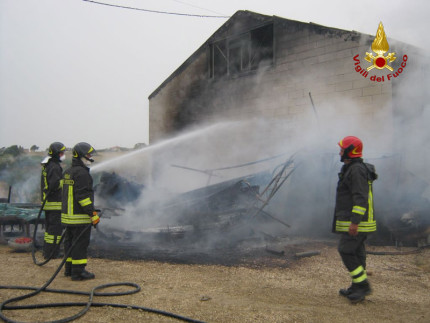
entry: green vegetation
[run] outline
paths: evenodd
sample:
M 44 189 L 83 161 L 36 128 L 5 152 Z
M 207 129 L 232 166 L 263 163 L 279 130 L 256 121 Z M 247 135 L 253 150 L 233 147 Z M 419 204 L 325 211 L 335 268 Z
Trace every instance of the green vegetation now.
M 23 153 L 24 152 L 24 148 L 20 146 L 14 145 L 3 150 L 2 155 L 6 155 L 17 156 Z
M 6 148 L 0 148 L 0 198 L 6 198 L 10 187 L 12 187 L 11 202 L 16 203 L 40 203 L 40 192 L 41 162 L 47 154 L 47 151 L 38 151 L 39 147 L 34 145 L 27 151 L 21 146 L 14 145 Z M 138 142 L 133 148 L 115 147 L 107 149 L 97 149 L 99 161 L 103 160 L 103 155 L 108 155 L 108 159 L 112 155 L 124 153 L 131 150 L 144 148 L 146 145 Z M 62 164 L 63 170 L 67 169 L 71 163 L 71 152 L 66 153 L 66 159 Z M 66 150 L 71 151 L 70 148 Z

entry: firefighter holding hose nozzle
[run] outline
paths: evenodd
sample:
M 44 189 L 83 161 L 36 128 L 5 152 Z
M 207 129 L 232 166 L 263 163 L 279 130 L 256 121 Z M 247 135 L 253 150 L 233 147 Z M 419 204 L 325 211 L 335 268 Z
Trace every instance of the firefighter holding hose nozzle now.
M 64 172 L 63 179 L 62 202 L 62 210 L 61 219 L 63 224 L 66 228 L 64 244 L 66 255 L 72 249 L 66 260 L 65 267 L 65 276 L 70 276 L 73 281 L 93 279 L 96 278 L 94 274 L 85 270 L 87 263 L 87 251 L 90 241 L 91 232 L 90 225 L 96 226 L 100 220 L 94 206 L 94 199 L 93 180 L 88 166 L 94 161 L 92 157 L 95 153 L 95 149 L 89 144 L 85 142 L 80 142 L 74 146 L 72 163 L 71 167 Z
M 341 235 L 338 246 L 338 251 L 345 266 L 349 272 L 352 280 L 351 286 L 346 289 L 340 289 L 339 294 L 346 297 L 353 303 L 359 302 L 372 292 L 366 272 L 366 257 L 365 242 L 368 234 L 376 231 L 376 223 L 373 211 L 373 194 L 372 185 L 373 181 L 377 179 L 374 166 L 363 161 L 362 157 L 363 143 L 359 138 L 352 136 L 347 136 L 341 140 L 338 144 L 340 148 L 340 160 L 344 163 L 339 174 L 339 179 L 336 194 L 336 201 L 333 224 L 333 231 Z

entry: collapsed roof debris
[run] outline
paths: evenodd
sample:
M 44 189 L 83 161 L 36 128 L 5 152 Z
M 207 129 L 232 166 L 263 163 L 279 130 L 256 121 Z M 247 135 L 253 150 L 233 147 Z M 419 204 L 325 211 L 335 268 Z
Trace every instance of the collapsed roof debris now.
M 202 250 L 207 250 L 209 244 L 214 248 L 236 245 L 245 239 L 254 239 L 262 222 L 274 222 L 288 228 L 290 227 L 286 222 L 264 210 L 281 187 L 289 178 L 296 166 L 291 157 L 271 171 L 265 171 L 211 185 L 193 190 L 188 192 L 151 201 L 138 211 L 138 216 L 143 218 L 150 215 L 166 222 L 165 226 L 154 227 L 136 226 L 134 230 L 123 231 L 114 227 L 100 227 L 95 236 L 94 249 L 101 254 L 104 250 L 112 255 L 114 249 L 123 249 L 134 250 L 135 255 L 157 249 L 157 253 L 171 249 L 174 244 L 177 253 L 181 248 L 189 249 L 196 247 Z M 109 188 L 121 185 L 136 188 L 136 186 L 117 175 L 110 175 L 103 172 L 102 177 L 111 179 L 100 182 L 97 192 L 104 201 L 110 201 L 110 193 L 115 194 L 115 190 Z M 118 210 L 110 209 L 108 213 L 110 219 L 120 218 L 124 215 Z M 136 193 L 128 196 L 130 202 L 135 202 Z M 140 197 L 140 199 L 145 200 L 145 190 Z M 260 235 L 265 233 L 261 230 Z
M 332 195 L 324 199 L 324 192 L 334 190 L 333 184 L 329 184 L 326 177 L 314 178 L 314 174 L 309 174 L 315 159 L 295 155 L 271 169 L 170 196 L 156 193 L 156 199 L 144 188 L 139 196 L 136 192 L 127 196 L 132 204 L 147 200 L 132 209 L 133 217 L 125 214 L 130 211 L 109 209 L 105 214 L 110 216 L 109 221 L 133 222 L 132 228 L 125 229 L 121 226 L 109 225 L 107 220 L 95 235 L 94 251 L 101 256 L 111 255 L 116 252 L 124 257 L 151 257 L 158 259 L 187 258 L 199 256 L 226 252 L 247 243 L 262 246 L 268 252 L 283 255 L 283 249 L 275 246 L 280 239 L 302 234 L 298 227 L 304 223 L 307 215 L 307 223 L 303 224 L 316 227 L 327 236 L 331 236 L 330 231 L 320 227 L 321 223 L 329 223 L 330 214 L 325 218 L 323 213 L 332 213 Z M 387 190 L 387 186 L 394 188 L 391 182 L 381 179 L 375 186 L 375 193 L 377 197 L 378 231 L 369 242 L 373 244 L 391 244 L 409 246 L 426 244 L 430 229 L 430 224 L 428 220 L 429 202 L 422 201 L 422 212 L 407 213 L 414 204 L 403 204 L 401 211 L 397 206 L 397 197 L 404 194 Z M 330 176 L 334 173 L 332 158 L 317 158 L 325 170 L 325 175 Z M 175 167 L 199 172 L 216 177 L 214 170 L 200 170 L 185 166 L 171 165 Z M 115 175 L 118 185 L 128 185 L 138 190 L 135 184 Z M 144 221 L 148 217 L 157 219 L 155 227 L 151 221 Z M 112 191 L 99 186 L 99 193 Z M 307 195 L 306 199 L 299 201 L 295 198 L 302 195 Z M 312 189 L 321 196 L 317 199 L 313 196 Z M 109 195 L 100 197 L 105 201 L 110 201 Z M 301 224 L 295 220 L 297 216 L 303 218 Z M 311 183 L 305 180 L 306 175 L 312 178 Z M 277 205 L 271 208 L 274 199 Z M 316 221 L 314 215 L 318 215 L 320 219 Z M 380 167 L 382 173 L 393 169 L 384 170 Z M 396 173 L 404 173 L 397 169 Z M 298 214 L 291 217 L 294 212 Z

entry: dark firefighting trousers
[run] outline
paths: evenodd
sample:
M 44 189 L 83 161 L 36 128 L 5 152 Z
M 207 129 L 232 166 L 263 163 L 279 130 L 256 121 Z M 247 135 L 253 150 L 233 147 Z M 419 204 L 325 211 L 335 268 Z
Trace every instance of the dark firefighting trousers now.
M 77 273 L 82 272 L 85 267 L 87 263 L 87 251 L 90 241 L 91 232 L 91 228 L 89 224 L 84 225 L 70 226 L 66 227 L 64 242 L 65 253 L 67 254 L 71 247 L 73 246 L 73 249 L 66 260 L 65 267 L 66 273 L 72 274 L 72 271 Z M 84 230 L 84 232 L 79 238 L 79 236 Z
M 52 255 L 53 258 L 57 258 L 60 253 L 60 249 L 58 245 L 60 241 L 63 229 L 61 221 L 61 211 L 45 211 L 45 231 L 44 238 L 43 255 L 46 259 Z M 55 248 L 57 248 L 57 252 L 54 254 L 52 254 Z
M 342 233 L 339 241 L 338 250 L 339 253 L 345 266 L 348 270 L 354 283 L 359 283 L 367 279 L 366 270 L 366 252 L 364 243 L 367 238 L 367 233 L 360 233 L 356 236 L 351 236 L 347 233 Z

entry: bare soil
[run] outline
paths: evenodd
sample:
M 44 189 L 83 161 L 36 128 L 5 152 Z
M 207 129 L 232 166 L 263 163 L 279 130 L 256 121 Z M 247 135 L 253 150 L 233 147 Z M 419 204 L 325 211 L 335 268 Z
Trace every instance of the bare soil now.
M 124 296 L 96 297 L 93 301 L 136 305 L 166 311 L 197 320 L 210 322 L 430 322 L 430 248 L 422 249 L 417 253 L 402 255 L 368 255 L 368 271 L 374 292 L 362 302 L 354 305 L 338 294 L 339 288 L 347 287 L 350 283 L 349 275 L 343 266 L 334 243 L 320 243 L 312 245 L 312 250 L 319 249 L 319 255 L 299 259 L 295 259 L 291 253 L 277 254 L 267 252 L 263 255 L 258 254 L 252 261 L 248 258 L 240 264 L 227 266 L 223 265 L 184 264 L 139 260 L 115 260 L 90 258 L 87 269 L 97 274 L 95 280 L 74 283 L 61 272 L 48 288 L 89 291 L 94 287 L 103 284 L 117 282 L 134 282 L 143 288 L 139 293 Z M 15 285 L 40 287 L 52 276 L 61 261 L 56 259 L 41 267 L 34 265 L 30 252 L 14 252 L 9 246 L 1 245 L 0 250 L 0 285 Z M 75 322 L 173 322 L 177 319 L 137 310 L 115 308 L 107 306 L 92 308 Z M 10 319 L 29 322 L 41 322 L 63 318 L 77 313 L 81 308 L 77 307 L 23 310 L 7 310 L 2 312 Z M 43 293 L 12 305 L 57 302 L 86 302 L 86 296 L 51 293 Z M 29 291 L 0 289 L 0 301 L 24 294 Z M 368 247 L 374 251 L 399 251 L 393 247 Z M 410 251 L 415 248 L 402 248 L 402 251 Z M 122 286 L 108 290 L 127 289 Z

